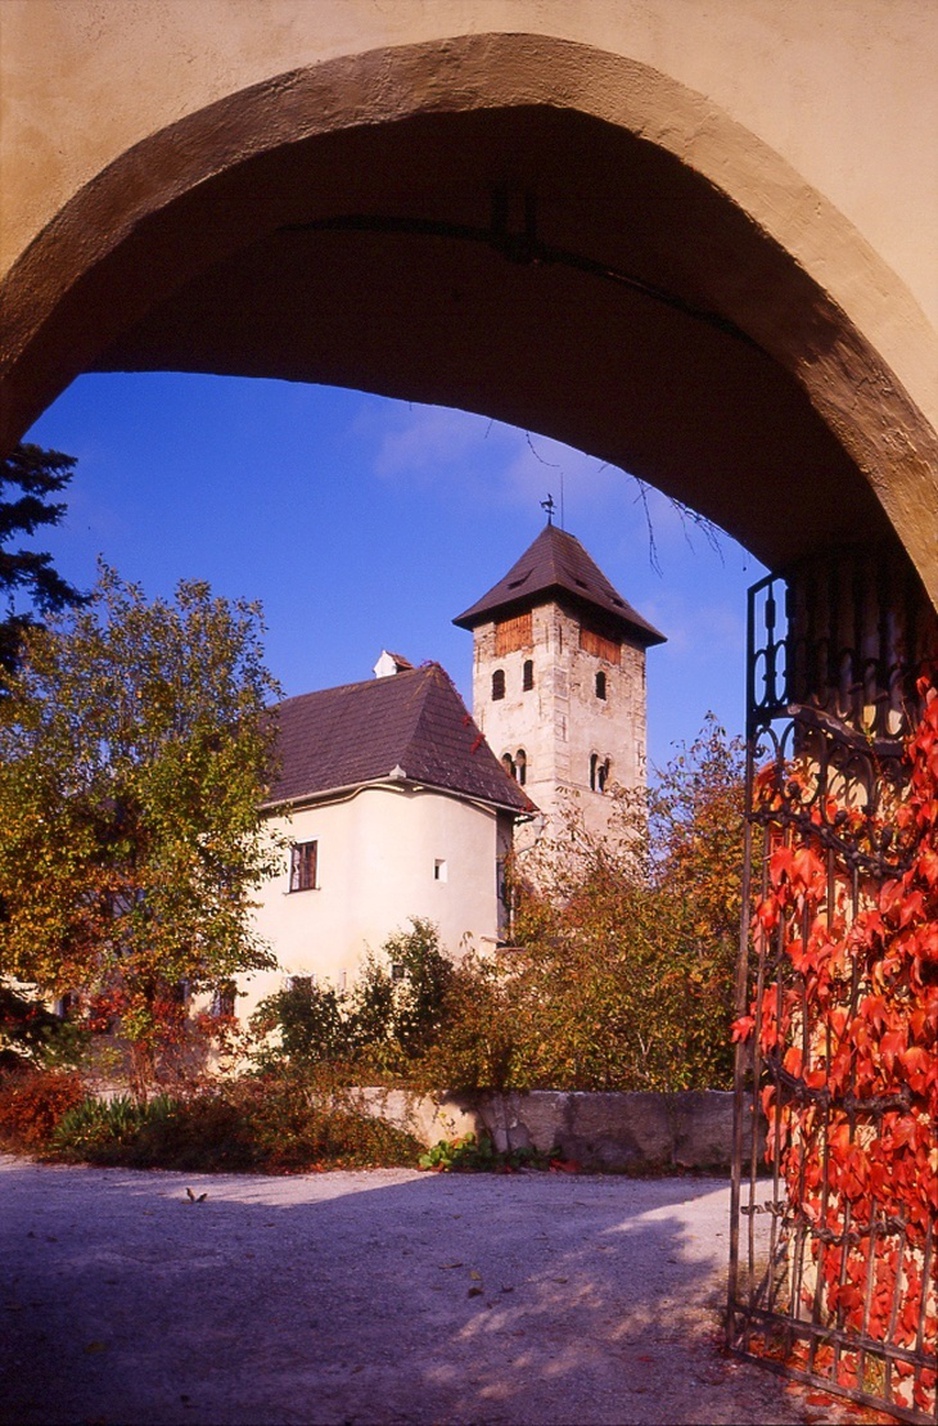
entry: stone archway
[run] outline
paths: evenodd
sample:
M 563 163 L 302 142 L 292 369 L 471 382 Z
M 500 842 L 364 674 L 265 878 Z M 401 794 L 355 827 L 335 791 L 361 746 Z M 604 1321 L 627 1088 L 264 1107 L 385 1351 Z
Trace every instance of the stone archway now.
M 512 13 L 530 20 L 534 33 L 479 29 L 478 16 L 509 14 L 496 0 L 459 6 L 477 28 L 442 35 L 427 17 L 443 9 L 403 0 L 403 28 L 365 48 L 342 41 L 341 5 L 327 4 L 323 36 L 291 64 L 299 10 L 287 0 L 236 8 L 242 46 L 253 37 L 266 58 L 258 69 L 218 46 L 223 61 L 193 101 L 182 78 L 159 71 L 197 58 L 187 36 L 166 44 L 166 17 L 181 0 L 124 6 L 127 34 L 114 41 L 112 0 L 38 0 L 55 42 L 77 12 L 85 27 L 77 45 L 87 58 L 110 14 L 112 49 L 120 64 L 156 14 L 154 54 L 122 69 L 113 94 L 128 100 L 136 77 L 153 102 L 100 162 L 82 154 L 67 177 L 53 173 L 58 200 L 26 234 L 2 285 L 5 333 L 2 439 L 13 442 L 70 379 L 85 370 L 173 368 L 330 382 L 481 411 L 549 434 L 624 467 L 714 518 L 776 571 L 821 560 L 842 545 L 886 546 L 938 607 L 938 439 L 935 412 L 938 342 L 910 288 L 833 203 L 760 131 L 733 117 L 732 59 L 748 57 L 737 29 L 712 88 L 699 89 L 631 41 L 610 3 L 581 7 L 600 19 L 592 43 L 544 20 L 551 3 L 517 0 Z M 764 22 L 761 0 L 716 1 L 726 27 Z M 785 39 L 814 20 L 812 4 L 778 6 Z M 56 123 L 101 123 L 96 94 Z M 888 644 L 894 608 L 858 631 Z M 639 9 L 650 31 L 667 23 L 662 0 Z M 899 85 L 912 40 L 897 44 L 891 77 Z M 803 122 L 792 93 L 775 133 Z M 233 15 L 217 0 L 203 0 L 214 25 Z M 720 29 L 697 38 L 714 55 L 725 42 Z M 266 20 L 281 22 L 283 36 L 261 34 Z M 54 171 L 55 135 L 42 152 Z M 918 584 L 907 603 L 926 609 Z
M 933 597 L 938 597 L 938 560 L 930 524 L 938 499 L 938 446 L 933 429 L 844 304 L 862 276 L 889 291 L 915 329 L 908 294 L 840 215 L 759 140 L 683 85 L 632 60 L 543 35 L 487 34 L 447 39 L 329 60 L 232 93 L 144 138 L 80 188 L 14 264 L 2 289 L 8 337 L 4 404 L 7 439 L 14 438 L 73 376 L 88 369 L 182 368 L 324 381 L 479 410 L 546 432 L 626 467 L 716 519 L 774 568 L 825 547 L 897 534 Z M 812 206 L 810 225 L 783 214 L 784 204 Z M 820 282 L 824 245 L 836 281 Z

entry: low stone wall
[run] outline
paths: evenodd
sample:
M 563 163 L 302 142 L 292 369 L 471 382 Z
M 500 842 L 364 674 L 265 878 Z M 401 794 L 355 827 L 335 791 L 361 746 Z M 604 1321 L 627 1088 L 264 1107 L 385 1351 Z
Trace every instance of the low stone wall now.
M 558 1149 L 562 1155 L 594 1170 L 624 1171 L 654 1168 L 725 1169 L 732 1159 L 733 1095 L 722 1091 L 689 1091 L 670 1094 L 646 1093 L 532 1091 L 527 1093 L 419 1096 L 400 1090 L 364 1089 L 360 1091 L 362 1108 L 410 1131 L 427 1146 L 468 1133 L 488 1134 L 499 1151 L 531 1147 L 543 1152 Z

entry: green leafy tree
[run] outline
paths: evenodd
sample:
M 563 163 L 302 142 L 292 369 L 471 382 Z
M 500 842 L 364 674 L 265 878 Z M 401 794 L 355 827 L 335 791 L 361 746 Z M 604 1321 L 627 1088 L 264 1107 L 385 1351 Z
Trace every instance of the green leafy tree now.
M 326 1064 L 343 1065 L 357 1073 L 402 1073 L 433 1044 L 443 1029 L 446 998 L 454 972 L 453 964 L 440 948 L 438 928 L 426 918 L 414 917 L 408 929 L 391 933 L 379 952 L 366 955 L 359 977 L 347 991 L 302 978 L 261 1002 L 252 1023 L 258 1035 L 275 1037 L 273 1047 L 267 1044 L 258 1057 L 263 1067 L 286 1064 L 300 1070 Z
M 3 972 L 52 996 L 76 991 L 97 1028 L 114 1028 L 130 1045 L 134 1092 L 145 1093 L 162 1055 L 182 1033 L 187 1019 L 186 993 L 223 988 L 235 975 L 272 964 L 272 957 L 252 932 L 252 891 L 271 872 L 276 851 L 266 836 L 258 810 L 271 769 L 274 730 L 264 708 L 276 689 L 263 664 L 259 607 L 214 597 L 203 582 L 180 583 L 174 601 L 149 601 L 105 566 L 87 605 L 24 633 L 22 667 L 12 676 L 0 718 L 0 943 Z
M 35 613 L 45 616 L 81 602 L 82 595 L 55 571 L 50 553 L 12 546 L 17 537 L 32 537 L 39 529 L 59 524 L 65 512 L 66 504 L 49 499 L 64 490 L 72 476 L 76 458 L 27 443 L 16 446 L 10 456 L 0 461 L 0 598 L 5 599 L 6 613 L 0 621 L 0 687 L 17 663 L 24 633 L 35 621 Z
M 619 793 L 608 833 L 591 836 L 574 807 L 559 835 L 529 862 L 515 923 L 516 948 L 495 960 L 467 961 L 457 969 L 447 996 L 445 1029 L 427 1058 L 428 1077 L 456 1088 L 672 1090 L 726 1086 L 732 1077 L 729 1037 L 740 916 L 744 749 L 710 718 L 696 743 L 678 753 L 647 798 Z

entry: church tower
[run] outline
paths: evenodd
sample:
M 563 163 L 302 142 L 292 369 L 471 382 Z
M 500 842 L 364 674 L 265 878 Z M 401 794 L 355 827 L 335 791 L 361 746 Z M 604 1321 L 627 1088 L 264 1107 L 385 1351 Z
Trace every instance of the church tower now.
M 474 633 L 473 716 L 488 743 L 544 815 L 550 818 L 574 797 L 590 829 L 601 833 L 608 819 L 610 789 L 645 786 L 646 704 L 645 655 L 647 647 L 664 642 L 664 636 L 639 615 L 612 586 L 576 538 L 549 522 L 512 568 L 489 592 L 452 622 Z

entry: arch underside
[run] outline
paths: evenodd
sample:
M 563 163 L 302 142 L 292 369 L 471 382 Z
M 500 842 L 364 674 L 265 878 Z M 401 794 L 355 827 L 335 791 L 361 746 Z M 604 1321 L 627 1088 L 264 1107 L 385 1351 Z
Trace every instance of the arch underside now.
M 808 377 L 843 342 L 835 311 L 791 257 L 698 172 L 662 148 L 593 115 L 547 103 L 416 114 L 258 145 L 210 171 L 219 114 L 192 117 L 121 160 L 127 179 L 153 182 L 154 192 L 114 244 L 62 291 L 23 359 L 44 362 L 49 378 L 23 397 L 21 427 L 82 370 L 177 369 L 327 383 L 477 411 L 559 439 L 624 468 L 709 516 L 775 570 L 821 548 L 894 536 L 890 520 L 838 429 L 837 398 L 822 416 Z M 25 292 L 43 254 L 41 241 L 13 274 Z M 85 202 L 112 203 L 121 189 L 115 172 Z M 202 176 L 191 182 L 171 173 L 174 153 Z M 66 250 L 76 242 L 67 222 L 53 239 Z M 13 318 L 25 310 L 14 286 Z

